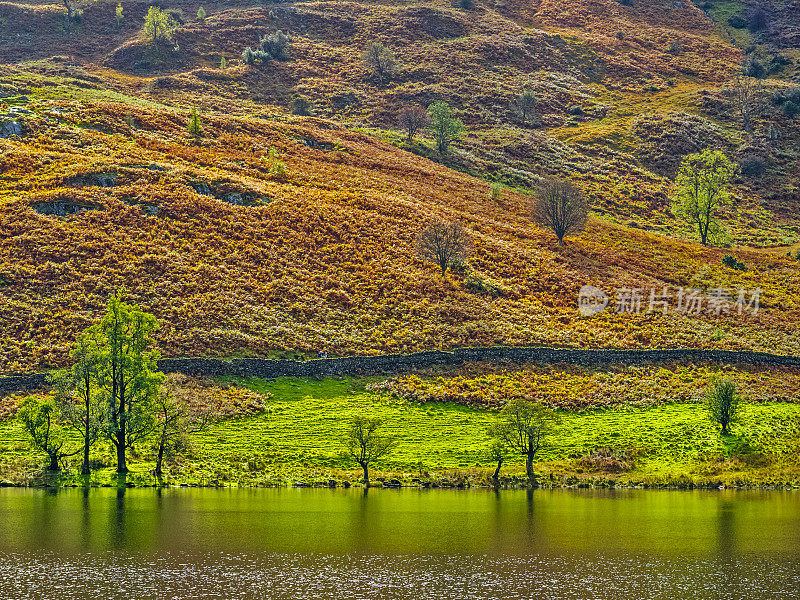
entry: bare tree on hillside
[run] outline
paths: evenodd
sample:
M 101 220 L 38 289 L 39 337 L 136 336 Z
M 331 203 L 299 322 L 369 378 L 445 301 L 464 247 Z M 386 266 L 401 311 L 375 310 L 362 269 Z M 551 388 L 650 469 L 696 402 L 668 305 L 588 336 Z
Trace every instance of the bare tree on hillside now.
M 532 127 L 540 123 L 537 111 L 537 100 L 535 94 L 529 90 L 525 90 L 513 99 L 511 103 L 511 109 L 514 115 L 523 125 Z
M 440 268 L 443 278 L 449 266 L 461 264 L 470 256 L 472 249 L 472 239 L 469 233 L 459 221 L 451 221 L 435 220 L 429 222 L 425 228 L 418 235 L 416 244 L 418 256 L 423 260 L 437 264 Z
M 732 90 L 733 94 L 733 101 L 737 111 L 742 121 L 743 128 L 749 135 L 752 134 L 752 122 L 762 114 L 766 106 L 765 98 L 762 81 L 745 73 L 738 75 Z
M 531 204 L 531 217 L 534 222 L 545 228 L 551 229 L 556 235 L 560 245 L 564 245 L 564 237 L 581 233 L 585 228 L 588 218 L 588 201 L 582 190 L 573 183 L 567 180 L 552 178 L 547 180 L 540 186 L 536 197 Z
M 398 120 L 400 125 L 406 132 L 408 144 L 412 144 L 414 136 L 418 131 L 427 127 L 430 123 L 430 119 L 427 110 L 419 106 L 405 106 L 398 114 Z

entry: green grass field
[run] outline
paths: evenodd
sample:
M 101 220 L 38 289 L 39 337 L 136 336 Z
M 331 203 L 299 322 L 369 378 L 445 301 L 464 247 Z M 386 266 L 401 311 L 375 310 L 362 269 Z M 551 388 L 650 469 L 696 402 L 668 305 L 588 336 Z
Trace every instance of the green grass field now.
M 266 413 L 230 420 L 192 436 L 192 455 L 171 466 L 165 484 L 267 485 L 359 481 L 359 471 L 343 455 L 342 439 L 350 416 L 362 410 L 385 419 L 385 431 L 398 439 L 397 448 L 377 467 L 377 476 L 395 477 L 410 484 L 415 479 L 441 484 L 486 483 L 492 465 L 486 456 L 487 426 L 497 418 L 496 413 L 447 403 L 417 404 L 365 391 L 365 380 L 337 379 L 310 380 L 286 378 L 271 382 L 251 378 L 242 382 L 255 391 L 272 393 Z M 702 404 L 676 403 L 643 409 L 625 408 L 580 412 L 562 413 L 562 422 L 536 466 L 545 483 L 557 485 L 587 483 L 604 485 L 613 480 L 620 485 L 675 485 L 800 486 L 800 405 L 785 403 L 745 404 L 740 422 L 732 428 L 733 435 L 722 439 L 707 418 Z M 43 462 L 30 448 L 22 428 L 12 421 L 0 422 L 0 481 L 43 483 L 34 473 Z M 636 456 L 634 469 L 619 473 L 597 472 L 581 464 L 580 457 L 598 447 L 607 447 Z M 142 446 L 132 462 L 127 481 L 140 485 L 154 484 L 148 450 Z M 100 485 L 114 483 L 111 452 L 98 443 L 95 457 L 105 465 L 91 476 L 92 483 Z M 65 484 L 81 483 L 76 459 L 67 472 L 49 482 Z M 524 471 L 523 459 L 515 457 L 504 465 L 504 474 L 521 478 Z

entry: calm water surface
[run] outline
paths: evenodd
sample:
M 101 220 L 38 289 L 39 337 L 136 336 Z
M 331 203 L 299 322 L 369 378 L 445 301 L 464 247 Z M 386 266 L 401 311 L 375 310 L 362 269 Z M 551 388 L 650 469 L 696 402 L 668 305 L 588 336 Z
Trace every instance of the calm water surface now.
M 94 490 L 66 490 L 55 493 L 38 490 L 0 489 L 0 599 L 273 599 L 384 598 L 479 599 L 723 599 L 800 598 L 800 492 L 658 492 L 490 491 L 372 490 L 366 497 L 361 490 L 262 489 Z

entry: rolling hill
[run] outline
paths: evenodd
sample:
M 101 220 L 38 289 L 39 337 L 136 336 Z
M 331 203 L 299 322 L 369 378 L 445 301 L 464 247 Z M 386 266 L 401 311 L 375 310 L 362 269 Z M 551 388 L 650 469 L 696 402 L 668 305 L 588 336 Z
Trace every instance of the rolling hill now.
M 470 345 L 539 344 L 615 347 L 723 347 L 797 353 L 798 263 L 792 252 L 797 241 L 798 123 L 770 104 L 749 140 L 732 115 L 726 89 L 747 49 L 735 46 L 720 5 L 703 10 L 687 2 L 572 1 L 566 2 L 495 2 L 464 10 L 445 3 L 326 2 L 259 5 L 205 4 L 206 20 L 193 18 L 199 4 L 182 3 L 173 45 L 152 46 L 139 33 L 148 3 L 123 3 L 125 17 L 118 28 L 112 2 L 87 3 L 79 23 L 65 21 L 61 6 L 0 3 L 0 90 L 8 117 L 25 125 L 21 135 L 0 139 L 0 363 L 7 372 L 63 365 L 73 336 L 97 317 L 109 293 L 119 289 L 161 319 L 160 345 L 166 355 L 368 354 Z M 672 178 L 681 155 L 710 145 L 735 157 L 762 156 L 766 173 L 736 180 L 736 202 L 725 212 L 735 245 L 729 248 L 704 248 L 689 237 L 669 211 Z M 576 309 L 577 294 L 585 283 L 607 290 L 683 288 L 761 290 L 759 314 L 610 314 L 582 318 Z M 570 175 L 591 197 L 594 215 L 586 232 L 563 247 L 528 220 L 528 193 L 544 175 Z M 465 270 L 443 278 L 413 252 L 416 232 L 430 218 L 461 218 L 475 238 L 475 253 Z M 428 139 L 406 145 L 397 129 L 396 112 L 407 103 L 426 105 L 438 99 L 450 102 L 469 129 L 450 155 L 439 157 Z M 749 34 L 750 56 L 793 58 L 790 40 L 794 15 L 775 2 L 775 33 Z M 393 49 L 400 66 L 396 77 L 383 86 L 368 76 L 359 57 L 366 42 L 377 39 Z M 292 36 L 290 60 L 242 65 L 241 50 L 275 29 Z M 527 86 L 537 94 L 541 126 L 522 127 L 508 109 L 512 98 Z M 773 93 L 791 88 L 797 65 L 787 62 L 770 74 L 764 85 Z M 188 111 L 198 107 L 205 134 L 197 144 L 187 134 Z M 312 116 L 290 115 L 291 101 L 300 95 L 312 100 Z M 745 264 L 745 271 L 728 268 L 720 261 L 728 253 Z M 508 185 L 501 199 L 490 198 L 489 181 Z

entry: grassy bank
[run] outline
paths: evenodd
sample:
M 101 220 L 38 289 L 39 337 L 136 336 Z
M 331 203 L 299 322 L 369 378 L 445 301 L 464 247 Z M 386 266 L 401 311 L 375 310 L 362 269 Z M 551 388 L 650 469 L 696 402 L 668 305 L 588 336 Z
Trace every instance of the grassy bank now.
M 367 380 L 337 379 L 308 380 L 287 378 L 269 382 L 253 378 L 242 382 L 253 391 L 271 393 L 261 414 L 227 420 L 193 436 L 191 455 L 170 466 L 164 484 L 233 485 L 278 485 L 359 482 L 358 470 L 343 456 L 341 441 L 350 416 L 364 409 L 386 420 L 386 431 L 399 438 L 397 449 L 377 467 L 377 477 L 396 478 L 405 484 L 470 485 L 486 484 L 493 466 L 486 456 L 488 426 L 496 417 L 496 412 L 450 403 L 417 403 L 366 390 Z M 623 407 L 562 413 L 563 421 L 536 467 L 545 485 L 642 485 L 686 487 L 691 485 L 716 486 L 800 486 L 800 405 L 776 402 L 747 403 L 732 435 L 721 439 L 699 403 L 671 403 L 647 407 Z M 30 449 L 25 433 L 16 422 L 8 420 L 0 422 L 0 481 L 18 484 L 82 484 L 76 459 L 62 475 L 45 477 L 41 472 L 42 458 Z M 148 448 L 136 448 L 127 482 L 137 485 L 155 485 Z M 99 443 L 94 455 L 99 467 L 90 477 L 91 485 L 116 484 L 111 451 Z M 521 481 L 524 470 L 523 459 L 514 457 L 503 468 L 510 484 Z

